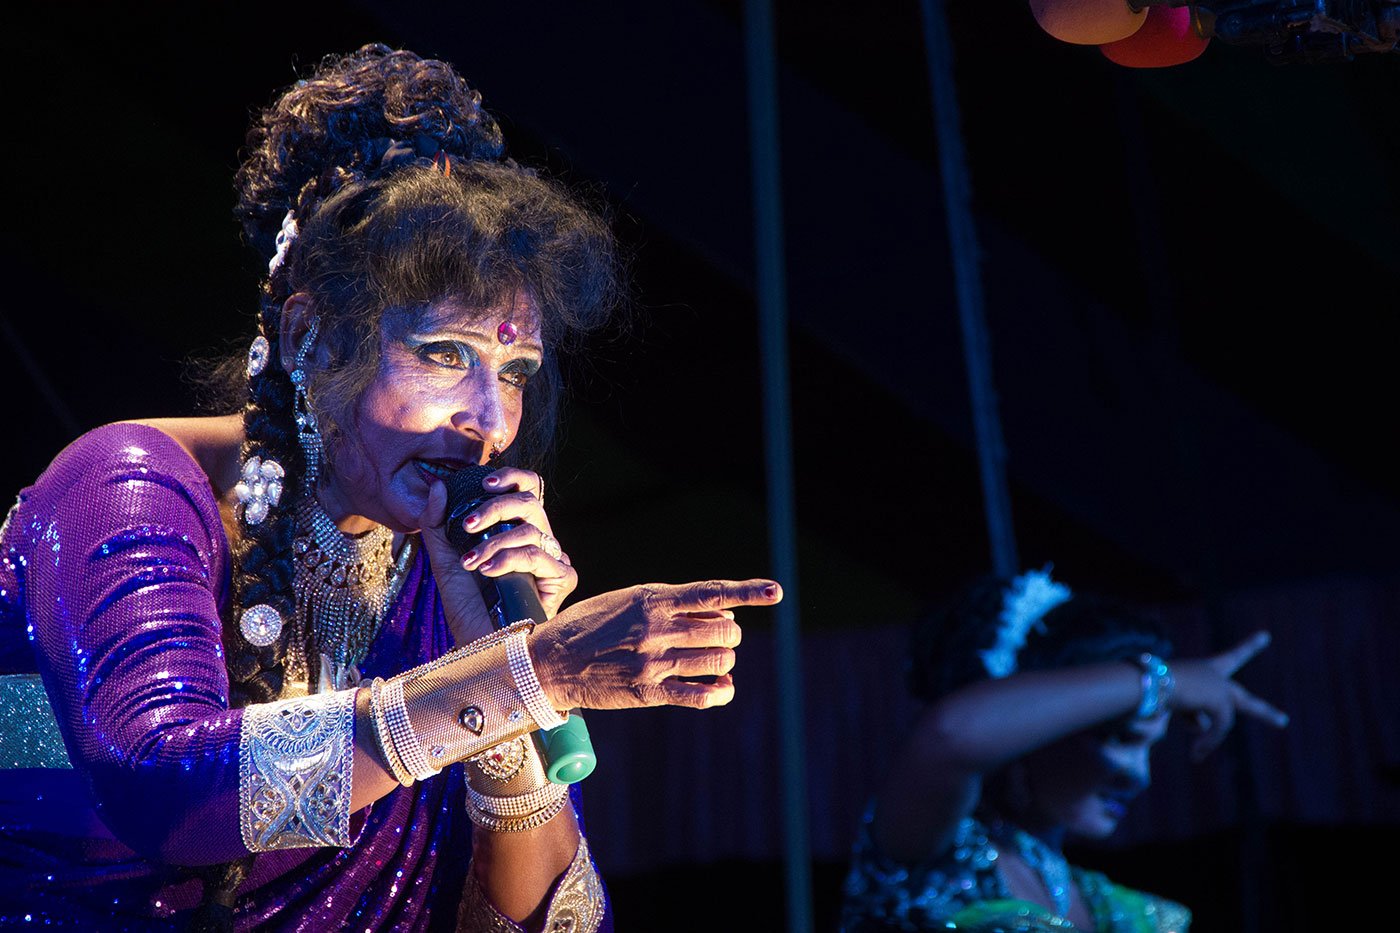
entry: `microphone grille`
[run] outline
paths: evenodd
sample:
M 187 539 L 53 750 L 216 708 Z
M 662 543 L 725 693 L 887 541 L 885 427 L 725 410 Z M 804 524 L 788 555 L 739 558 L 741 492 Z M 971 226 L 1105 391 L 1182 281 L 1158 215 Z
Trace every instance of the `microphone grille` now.
M 461 519 L 481 500 L 490 496 L 481 485 L 484 478 L 494 472 L 494 467 L 474 465 L 456 471 L 444 479 L 447 492 L 446 524 L 445 531 L 448 538 L 462 553 L 472 546 L 472 539 L 461 526 Z

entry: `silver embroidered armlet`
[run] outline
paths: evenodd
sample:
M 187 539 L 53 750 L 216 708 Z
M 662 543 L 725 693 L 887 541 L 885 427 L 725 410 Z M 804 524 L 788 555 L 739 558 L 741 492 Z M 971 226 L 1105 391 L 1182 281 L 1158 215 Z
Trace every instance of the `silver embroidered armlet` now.
M 244 711 L 240 736 L 240 826 L 243 843 L 252 852 L 304 847 L 349 845 L 355 690 L 344 690 L 247 706 Z
M 605 911 L 606 901 L 602 884 L 590 857 L 586 839 L 581 836 L 577 852 L 551 898 L 543 927 L 544 933 L 594 933 L 600 927 Z M 457 929 L 474 933 L 523 933 L 523 927 L 501 914 L 489 901 L 473 873 L 469 872 L 459 913 Z

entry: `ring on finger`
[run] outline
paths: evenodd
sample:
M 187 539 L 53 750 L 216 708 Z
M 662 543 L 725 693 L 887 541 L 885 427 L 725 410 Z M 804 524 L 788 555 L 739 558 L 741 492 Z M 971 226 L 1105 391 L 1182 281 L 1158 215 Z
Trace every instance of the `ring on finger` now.
M 557 561 L 561 559 L 562 555 L 562 549 L 558 541 L 551 534 L 541 532 L 541 549 L 552 559 Z

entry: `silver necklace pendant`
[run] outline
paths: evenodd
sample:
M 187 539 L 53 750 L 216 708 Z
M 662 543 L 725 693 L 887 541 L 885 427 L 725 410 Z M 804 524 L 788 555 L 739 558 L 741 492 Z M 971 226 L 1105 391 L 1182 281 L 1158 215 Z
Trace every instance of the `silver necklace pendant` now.
M 309 642 L 304 656 L 320 660 L 315 669 L 306 672 L 321 689 L 344 689 L 359 682 L 359 666 L 377 635 L 388 609 L 402 585 L 415 547 L 411 538 L 405 539 L 397 562 L 393 554 L 393 532 L 381 525 L 362 535 L 347 535 L 340 531 L 309 490 L 298 502 L 294 552 L 297 619 Z

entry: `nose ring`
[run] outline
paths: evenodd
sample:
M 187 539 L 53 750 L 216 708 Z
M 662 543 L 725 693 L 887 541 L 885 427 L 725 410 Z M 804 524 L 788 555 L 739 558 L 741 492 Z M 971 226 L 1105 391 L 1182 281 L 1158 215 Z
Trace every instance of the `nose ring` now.
M 493 460 L 499 457 L 504 451 L 509 443 L 509 427 L 502 427 L 499 441 L 491 441 L 489 460 Z

